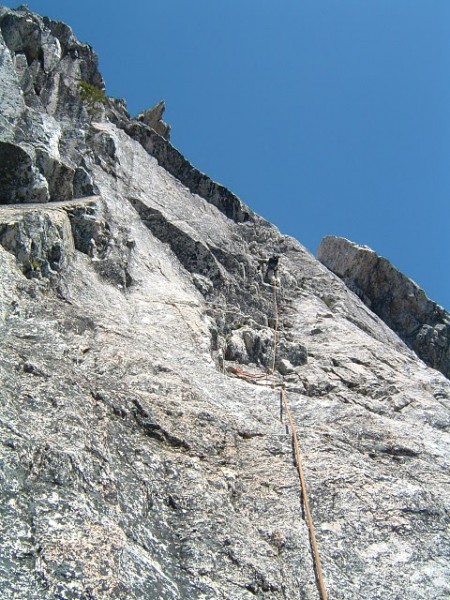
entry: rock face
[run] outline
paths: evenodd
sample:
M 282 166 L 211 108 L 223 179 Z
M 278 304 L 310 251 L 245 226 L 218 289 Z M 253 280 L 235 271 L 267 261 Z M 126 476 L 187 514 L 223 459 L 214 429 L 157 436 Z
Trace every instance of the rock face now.
M 437 369 L 450 378 L 450 314 L 434 302 L 430 300 L 418 285 L 399 271 L 386 259 L 377 255 L 374 251 L 367 247 L 357 245 L 345 239 L 330 236 L 323 239 L 319 247 L 317 256 L 320 261 L 343 280 L 349 288 L 359 296 L 367 306 L 404 340 L 407 345 L 415 351 L 420 358 L 430 366 Z
M 316 600 L 318 595 L 297 472 L 279 398 L 282 382 L 298 429 L 311 508 L 329 599 L 445 600 L 450 594 L 450 435 L 450 384 L 443 375 L 425 366 L 404 343 L 335 276 L 298 243 L 255 214 L 233 194 L 201 173 L 147 123 L 129 117 L 124 102 L 109 100 L 89 112 L 79 95 L 78 78 L 102 89 L 93 51 L 75 40 L 68 26 L 29 13 L 1 8 L 2 60 L 0 67 L 1 120 L 0 141 L 31 168 L 15 180 L 9 172 L 0 211 L 0 583 L 4 599 L 246 599 L 255 598 Z
M 142 113 L 137 116 L 137 120 L 142 122 L 151 128 L 165 139 L 168 141 L 170 138 L 170 126 L 162 120 L 162 116 L 165 110 L 165 105 L 164 101 L 161 101 L 151 108 L 146 110 Z
M 0 60 L 2 79 L 0 86 L 0 101 L 2 109 L 0 116 L 0 203 L 37 202 L 66 199 L 80 195 L 79 178 L 85 166 L 83 150 L 89 124 L 89 116 L 86 106 L 81 99 L 78 87 L 81 81 L 100 89 L 105 86 L 97 68 L 97 59 L 90 46 L 77 42 L 68 26 L 34 15 L 26 9 L 15 11 L 0 7 Z M 73 127 L 73 122 L 78 122 L 78 129 Z

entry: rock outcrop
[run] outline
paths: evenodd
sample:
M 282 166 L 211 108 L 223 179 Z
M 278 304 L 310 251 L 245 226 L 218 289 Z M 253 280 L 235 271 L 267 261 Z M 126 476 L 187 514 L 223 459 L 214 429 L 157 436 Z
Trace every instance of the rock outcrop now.
M 67 26 L 28 12 L 1 8 L 0 100 L 2 104 L 0 140 L 27 168 L 5 176 L 0 209 L 0 583 L 4 600 L 102 599 L 246 599 L 255 598 L 315 600 L 319 598 L 290 434 L 280 411 L 279 391 L 283 383 L 298 430 L 321 560 L 330 600 L 394 598 L 398 600 L 448 599 L 450 575 L 450 383 L 442 374 L 425 366 L 385 323 L 297 241 L 284 235 L 242 203 L 236 196 L 198 171 L 149 124 L 130 117 L 124 102 L 108 99 L 91 109 L 79 94 L 80 79 L 102 91 L 103 85 L 93 50 L 77 41 Z
M 139 114 L 136 118 L 137 120 L 142 122 L 151 128 L 157 133 L 169 142 L 170 136 L 170 127 L 167 123 L 163 121 L 162 117 L 165 111 L 165 105 L 164 101 L 160 101 L 155 105 L 151 108 L 146 110 Z
M 426 296 L 425 292 L 413 281 L 399 271 L 385 258 L 378 255 L 368 247 L 355 244 L 343 238 L 330 236 L 323 239 L 318 249 L 318 259 L 345 282 L 348 287 L 361 298 L 366 305 L 372 310 L 416 352 L 418 356 L 430 366 L 437 369 L 450 378 L 450 314 Z
M 85 170 L 84 148 L 90 119 L 87 108 L 80 95 L 79 84 L 84 82 L 96 89 L 104 89 L 104 84 L 97 67 L 97 58 L 89 46 L 78 42 L 68 26 L 35 15 L 24 8 L 15 12 L 0 6 L 0 59 L 2 79 L 0 90 L 0 198 L 0 203 L 41 202 L 74 198 L 82 193 L 79 182 Z M 78 122 L 78 128 L 73 127 L 74 122 Z

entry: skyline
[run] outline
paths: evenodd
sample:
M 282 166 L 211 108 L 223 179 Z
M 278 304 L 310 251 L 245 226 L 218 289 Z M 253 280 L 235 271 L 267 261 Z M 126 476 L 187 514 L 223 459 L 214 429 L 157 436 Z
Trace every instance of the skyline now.
M 341 236 L 373 249 L 422 287 L 430 298 L 450 309 L 449 259 L 450 127 L 450 42 L 445 25 L 450 17 L 450 3 L 401 0 L 360 3 L 353 0 L 284 1 L 280 5 L 268 0 L 215 2 L 196 0 L 188 5 L 181 0 L 148 3 L 138 0 L 129 9 L 100 0 L 94 3 L 81 0 L 75 6 L 51 0 L 29 1 L 29 10 L 68 23 L 79 40 L 89 43 L 96 52 L 108 95 L 125 98 L 132 115 L 164 99 L 167 107 L 165 118 L 172 128 L 171 142 L 198 168 L 230 189 L 254 210 L 315 253 L 320 240 L 327 235 Z

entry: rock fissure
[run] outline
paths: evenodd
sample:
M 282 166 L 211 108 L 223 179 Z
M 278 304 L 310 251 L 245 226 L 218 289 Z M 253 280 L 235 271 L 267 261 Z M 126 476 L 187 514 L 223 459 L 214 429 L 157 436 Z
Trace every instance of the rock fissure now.
M 170 143 L 162 102 L 132 119 L 121 100 L 108 99 L 89 107 L 80 95 L 81 80 L 102 92 L 105 88 L 92 48 L 78 42 L 68 26 L 21 9 L 0 8 L 0 41 L 0 255 L 0 501 L 0 582 L 4 598 L 52 599 L 231 598 L 316 599 L 318 595 L 291 448 L 274 391 L 262 380 L 250 386 L 232 370 L 263 374 L 274 367 L 277 380 L 284 379 L 301 437 L 308 486 L 329 598 L 445 600 L 449 594 L 448 478 L 450 449 L 450 389 L 448 379 L 424 365 L 373 311 L 377 303 L 359 278 L 354 287 L 366 304 L 300 245 L 252 212 L 232 193 L 197 170 Z M 445 359 L 446 316 L 413 285 L 408 307 L 416 301 L 430 318 L 408 309 L 389 281 L 394 271 L 378 260 L 372 282 L 393 317 L 401 309 L 412 337 L 405 342 L 416 351 L 416 340 L 436 362 Z M 357 272 L 345 262 L 346 278 Z

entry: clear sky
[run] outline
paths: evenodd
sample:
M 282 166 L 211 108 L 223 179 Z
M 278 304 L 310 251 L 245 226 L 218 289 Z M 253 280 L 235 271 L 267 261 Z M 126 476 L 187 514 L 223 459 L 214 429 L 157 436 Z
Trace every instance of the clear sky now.
M 315 252 L 321 238 L 332 233 L 372 247 L 422 286 L 430 297 L 450 310 L 450 0 L 135 0 L 129 3 L 112 0 L 28 0 L 29 9 L 69 23 L 80 40 L 90 43 L 98 53 L 108 95 L 125 98 L 132 115 L 164 98 L 166 102 L 166 119 L 172 126 L 172 141 L 195 166 L 225 185 L 260 214 Z M 13 8 L 17 2 L 2 2 Z

